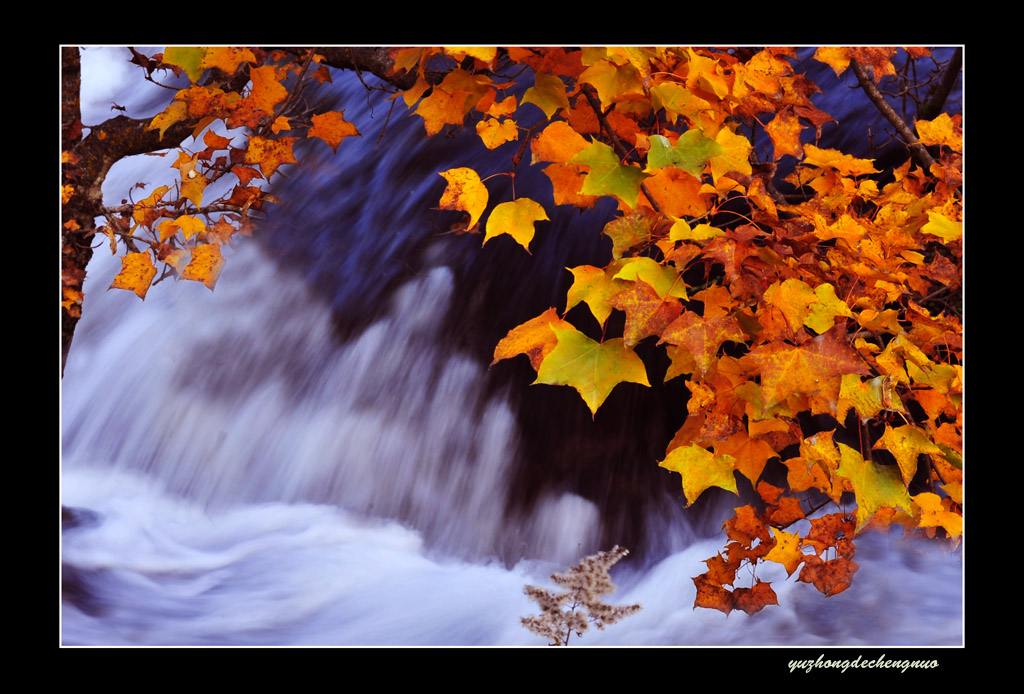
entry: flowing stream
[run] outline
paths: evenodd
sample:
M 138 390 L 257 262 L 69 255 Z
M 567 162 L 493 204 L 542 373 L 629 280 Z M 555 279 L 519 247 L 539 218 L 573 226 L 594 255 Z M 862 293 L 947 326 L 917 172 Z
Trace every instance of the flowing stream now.
M 128 291 L 105 291 L 121 264 L 101 247 L 90 265 L 84 310 L 62 382 L 62 505 L 74 510 L 62 533 L 62 642 L 67 645 L 543 645 L 544 640 L 521 628 L 518 617 L 538 612 L 521 590 L 591 553 L 621 543 L 637 550 L 612 572 L 619 589 L 608 602 L 643 604 L 643 611 L 604 631 L 585 633 L 579 645 L 959 645 L 962 641 L 962 563 L 935 547 L 871 535 L 858 542 L 859 571 L 851 589 L 829 600 L 772 565 L 758 574 L 772 582 L 781 603 L 752 616 L 693 609 L 694 577 L 723 545 L 717 531 L 735 496 L 686 511 L 677 481 L 655 465 L 678 422 L 657 420 L 652 405 L 631 421 L 632 391 L 609 399 L 617 418 L 593 421 L 569 389 L 529 385 L 529 367 L 488 367 L 492 346 L 508 329 L 565 299 L 560 267 L 585 261 L 588 244 L 558 236 L 557 227 L 591 229 L 595 220 L 556 215 L 532 256 L 449 234 L 434 207 L 444 184 L 436 172 L 464 164 L 486 173 L 487 155 L 471 148 L 471 131 L 442 142 L 425 141 L 417 118 L 393 113 L 382 143 L 377 143 L 389 104 L 350 78 L 334 90 L 363 137 L 344 141 L 336 156 L 313 153 L 275 192 L 286 202 L 262 235 L 233 242 L 215 293 L 194 282 L 161 282 L 141 301 Z M 162 94 L 124 88 L 138 79 L 120 51 L 90 48 L 83 55 L 83 121 L 92 124 L 110 115 L 111 100 L 139 116 L 156 114 Z M 168 161 L 143 156 L 114 169 L 104 189 L 115 203 L 136 180 L 159 186 Z

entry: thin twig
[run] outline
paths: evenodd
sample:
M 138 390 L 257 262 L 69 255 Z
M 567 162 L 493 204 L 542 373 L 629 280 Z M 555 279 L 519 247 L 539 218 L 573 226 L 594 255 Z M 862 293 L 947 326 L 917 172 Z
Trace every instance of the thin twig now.
M 621 161 L 625 159 L 628 153 L 606 119 L 602 112 L 599 99 L 595 89 L 590 84 L 581 84 L 581 91 L 586 97 L 592 109 L 595 113 L 602 128 L 612 142 L 614 148 Z M 654 210 L 658 213 L 664 215 L 664 213 L 644 183 L 640 183 L 640 188 L 651 205 Z
M 936 163 L 934 159 L 920 142 L 906 123 L 885 100 L 872 79 L 862 65 L 853 58 L 850 62 L 850 67 L 856 75 L 861 87 L 878 109 L 897 130 L 908 146 L 919 164 L 927 171 Z

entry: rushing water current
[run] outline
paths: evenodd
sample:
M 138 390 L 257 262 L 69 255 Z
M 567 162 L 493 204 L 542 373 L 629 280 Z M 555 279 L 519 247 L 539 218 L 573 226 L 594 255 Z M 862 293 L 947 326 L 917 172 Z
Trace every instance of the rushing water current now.
M 497 337 L 564 297 L 564 279 L 544 281 L 587 253 L 571 241 L 539 242 L 531 258 L 511 260 L 440 231 L 432 212 L 444 183 L 436 172 L 460 165 L 486 167 L 461 136 L 440 144 L 423 141 L 417 118 L 393 114 L 381 144 L 376 144 L 389 104 L 350 80 L 335 90 L 364 137 L 343 142 L 336 157 L 313 155 L 276 193 L 287 203 L 261 237 L 233 242 L 215 293 L 194 282 L 161 282 L 141 301 L 128 291 L 106 291 L 120 264 L 100 247 L 89 269 L 84 310 L 62 383 L 62 504 L 73 511 L 62 532 L 62 642 L 67 645 L 542 645 L 545 641 L 522 628 L 518 618 L 538 612 L 521 590 L 593 552 L 622 542 L 638 549 L 612 573 L 619 588 L 609 602 L 643 604 L 643 611 L 604 631 L 585 633 L 580 645 L 956 645 L 962 643 L 961 559 L 931 546 L 871 535 L 858 543 L 859 572 L 850 590 L 829 599 L 769 566 L 758 577 L 772 582 L 781 603 L 752 616 L 693 609 L 694 577 L 723 545 L 716 532 L 734 496 L 695 512 L 686 510 L 677 483 L 654 462 L 675 428 L 659 421 L 644 445 L 621 443 L 639 429 L 598 430 L 578 400 L 549 385 L 529 388 L 528 370 L 503 377 L 487 358 Z M 157 96 L 116 87 L 137 78 L 114 49 L 90 49 L 83 53 L 83 121 L 93 124 L 108 115 L 111 100 L 142 117 L 158 112 Z M 104 189 L 114 203 L 138 180 L 158 186 L 168 162 L 144 156 L 113 170 Z M 618 396 L 620 413 L 633 402 L 628 394 Z

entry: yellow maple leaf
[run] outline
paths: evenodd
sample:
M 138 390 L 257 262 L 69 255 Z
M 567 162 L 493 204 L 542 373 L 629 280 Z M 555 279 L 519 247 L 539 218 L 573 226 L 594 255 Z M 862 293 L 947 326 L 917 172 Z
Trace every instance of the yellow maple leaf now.
M 918 120 L 916 126 L 921 143 L 927 146 L 938 145 L 946 145 L 956 152 L 963 152 L 962 129 L 961 125 L 962 117 L 958 114 L 952 117 L 947 112 L 930 121 Z
M 133 291 L 139 298 L 144 300 L 147 292 L 157 271 L 153 265 L 149 253 L 142 252 L 138 253 L 130 253 L 122 258 L 122 269 L 114 279 L 110 288 L 115 288 Z
M 563 329 L 552 326 L 558 341 L 557 347 L 544 358 L 534 384 L 570 385 L 578 391 L 593 416 L 616 385 L 627 381 L 650 387 L 644 364 L 638 355 L 626 346 L 620 337 L 597 343 L 573 328 Z
M 182 274 L 181 278 L 201 282 L 212 291 L 218 279 L 224 264 L 223 258 L 218 244 L 202 244 L 192 249 L 191 261 Z
M 548 221 L 549 219 L 543 207 L 538 203 L 528 198 L 520 198 L 514 201 L 502 203 L 495 207 L 485 225 L 485 236 L 483 244 L 495 237 L 502 234 L 508 234 L 528 251 L 535 232 L 534 223 L 538 221 Z
M 149 125 L 147 126 L 147 130 L 158 129 L 161 140 L 167 129 L 176 123 L 185 120 L 188 116 L 188 105 L 183 101 L 175 99 L 166 108 L 162 113 L 153 118 Z
M 739 495 L 733 473 L 735 460 L 731 455 L 717 455 L 698 445 L 691 445 L 672 449 L 663 461 L 659 462 L 659 466 L 680 474 L 682 478 L 682 487 L 688 503 L 690 507 L 704 491 L 713 485 Z
M 202 68 L 217 68 L 229 75 L 233 75 L 241 64 L 246 62 L 255 63 L 257 59 L 250 48 L 224 47 L 211 47 L 206 49 L 200 64 Z
M 727 128 L 722 128 L 716 136 L 715 140 L 721 145 L 724 150 L 722 154 L 712 157 L 709 161 L 713 178 L 716 186 L 720 186 L 718 181 L 732 171 L 748 176 L 752 175 L 752 170 L 749 158 L 751 147 L 749 140 L 742 135 L 738 134 Z
M 449 182 L 440 200 L 439 209 L 456 210 L 462 210 L 470 214 L 469 228 L 475 227 L 487 206 L 488 198 L 488 191 L 481 181 L 477 173 L 469 168 L 461 167 L 438 173 Z
M 804 562 L 804 555 L 800 548 L 800 536 L 795 533 L 788 533 L 773 527 L 768 527 L 777 544 L 764 556 L 765 560 L 781 564 L 787 569 L 787 574 L 791 576 L 800 564 Z
M 476 128 L 477 133 L 486 147 L 491 151 L 506 142 L 518 139 L 518 129 L 515 122 L 511 119 L 507 119 L 500 121 L 495 118 L 487 118 L 477 123 Z

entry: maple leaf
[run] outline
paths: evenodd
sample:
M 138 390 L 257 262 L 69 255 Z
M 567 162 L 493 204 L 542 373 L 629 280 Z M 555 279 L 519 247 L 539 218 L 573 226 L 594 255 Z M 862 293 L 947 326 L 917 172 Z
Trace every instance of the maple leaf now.
M 613 279 L 620 266 L 613 263 L 609 268 L 603 269 L 590 266 L 581 266 L 574 268 L 567 268 L 573 275 L 574 281 L 567 293 L 566 312 L 581 301 L 585 302 L 596 319 L 603 326 L 611 313 L 613 306 L 610 299 L 630 285 L 626 281 Z
M 821 284 L 813 289 L 801 280 L 790 278 L 781 283 L 776 282 L 764 292 L 765 302 L 781 311 L 794 332 L 804 325 L 821 334 L 826 332 L 834 326 L 835 316 L 853 317 L 853 313 L 846 304 L 835 295 L 834 287 L 830 284 Z
M 715 443 L 715 453 L 730 455 L 736 460 L 735 469 L 746 477 L 752 484 L 756 484 L 768 460 L 779 456 L 766 441 L 751 438 L 746 431 L 739 431 L 734 434 L 724 441 Z
M 787 109 L 778 113 L 764 128 L 772 139 L 774 147 L 774 158 L 777 162 L 784 154 L 800 158 L 803 154 L 803 146 L 800 140 L 800 136 L 802 129 L 798 119 L 791 109 Z
M 929 221 L 921 227 L 921 232 L 941 237 L 944 243 L 949 243 L 962 237 L 963 224 L 949 219 L 940 213 L 929 210 L 927 213 Z
M 822 169 L 832 169 L 845 176 L 855 176 L 879 173 L 874 167 L 873 160 L 859 159 L 832 149 L 824 149 L 808 144 L 804 146 L 805 156 L 803 164 L 818 167 Z
M 473 75 L 461 69 L 454 69 L 446 75 L 440 84 L 434 86 L 432 93 L 421 101 L 415 112 L 423 117 L 427 135 L 432 136 L 438 133 L 447 124 L 461 125 L 465 117 L 489 91 L 493 92 L 493 87 L 488 88 L 485 77 Z
M 683 133 L 673 146 L 663 135 L 650 135 L 651 147 L 648 154 L 648 171 L 669 166 L 676 167 L 698 178 L 702 175 L 706 162 L 710 159 L 725 153 L 721 144 L 707 137 L 696 128 Z
M 839 545 L 854 536 L 855 526 L 852 518 L 845 513 L 832 513 L 816 518 L 810 519 L 811 529 L 804 537 L 804 544 L 812 548 L 818 556 L 822 555 L 826 549 L 835 548 L 837 555 L 852 558 L 852 554 L 845 550 L 853 546 L 848 544 Z
M 618 260 L 630 249 L 643 246 L 651 237 L 652 230 L 658 219 L 657 215 L 648 208 L 644 207 L 635 210 L 628 215 L 614 219 L 604 226 L 602 232 L 613 241 L 613 258 Z
M 590 167 L 583 185 L 581 192 L 588 195 L 614 195 L 632 208 L 636 207 L 641 184 L 649 175 L 634 166 L 620 164 L 619 159 L 611 147 L 595 139 L 588 148 L 579 152 L 569 162 L 583 164 Z
M 753 615 L 769 605 L 779 605 L 777 595 L 771 587 L 770 583 L 757 580 L 752 588 L 738 588 L 733 591 L 734 601 L 734 609 L 741 610 L 749 615 Z
M 836 473 L 849 480 L 856 496 L 858 505 L 856 513 L 857 522 L 856 531 L 859 534 L 880 508 L 886 507 L 913 515 L 912 504 L 898 467 L 878 465 L 870 460 L 864 460 L 860 453 L 845 444 L 839 443 L 840 462 Z
M 231 167 L 231 172 L 237 176 L 242 187 L 248 187 L 248 184 L 255 178 L 263 178 L 263 176 L 258 169 L 236 165 Z
M 559 109 L 569 110 L 569 104 L 565 89 L 565 83 L 557 76 L 540 72 L 536 77 L 534 86 L 527 89 L 522 99 L 523 104 L 532 103 L 543 111 L 546 117 L 550 119 Z
M 636 68 L 629 63 L 618 65 L 608 60 L 599 60 L 586 69 L 580 76 L 578 81 L 593 85 L 597 92 L 602 104 L 609 105 L 627 94 L 643 94 L 643 86 Z
M 663 461 L 658 462 L 659 466 L 680 474 L 682 478 L 682 487 L 688 502 L 686 506 L 691 506 L 704 491 L 713 485 L 739 495 L 733 471 L 735 462 L 734 456 L 713 453 L 698 444 L 671 449 Z
M 688 215 L 698 217 L 707 213 L 709 196 L 701 194 L 701 182 L 693 176 L 673 167 L 658 169 L 644 184 L 654 201 L 661 206 L 664 213 L 673 218 L 677 218 Z
M 485 225 L 485 236 L 483 244 L 495 237 L 502 234 L 508 234 L 529 252 L 529 245 L 535 234 L 534 223 L 538 221 L 548 221 L 549 219 L 544 209 L 539 203 L 524 197 L 511 202 L 502 203 L 495 207 Z
M 185 239 L 188 240 L 206 229 L 204 222 L 199 218 L 189 215 L 183 215 L 173 220 L 166 220 L 159 225 L 158 229 L 159 233 L 159 237 L 162 242 L 172 237 L 181 231 Z
M 800 551 L 800 538 L 798 534 L 785 532 L 773 527 L 769 528 L 775 540 L 775 546 L 764 556 L 765 560 L 781 564 L 787 569 L 787 574 L 791 576 L 800 564 L 804 562 L 805 555 Z
M 943 145 L 949 147 L 956 152 L 962 152 L 963 147 L 961 122 L 963 117 L 958 114 L 951 117 L 947 112 L 930 121 L 924 120 L 918 120 L 915 125 L 921 143 L 927 146 L 936 145 Z
M 670 120 L 673 124 L 680 115 L 693 124 L 708 136 L 717 134 L 726 116 L 721 110 L 713 107 L 710 102 L 699 96 L 685 86 L 671 82 L 664 82 L 651 87 L 652 102 L 656 110 L 664 109 Z
M 612 306 L 626 312 L 626 321 L 622 336 L 627 346 L 633 346 L 646 337 L 659 334 L 670 323 L 677 318 L 682 310 L 682 304 L 673 298 L 667 300 L 658 295 L 650 285 L 638 279 L 634 282 L 632 287 L 617 294 L 611 301 Z
M 189 114 L 188 106 L 185 102 L 176 99 L 169 104 L 162 113 L 153 118 L 153 119 L 147 127 L 148 130 L 157 129 L 159 130 L 160 139 L 162 140 L 167 129 L 176 123 L 187 119 Z
M 625 259 L 622 261 L 613 277 L 617 279 L 634 281 L 641 280 L 645 282 L 653 288 L 659 297 L 665 298 L 670 296 L 682 299 L 688 299 L 685 283 L 676 269 L 670 266 L 665 266 L 646 256 Z
M 800 491 L 810 488 L 816 488 L 828 495 L 838 504 L 844 491 L 852 491 L 848 481 L 835 475 L 841 457 L 833 440 L 833 432 L 828 431 L 816 434 L 800 442 L 800 457 L 785 462 L 789 470 L 788 480 L 793 491 Z
M 203 142 L 211 152 L 227 148 L 231 144 L 232 138 L 219 135 L 211 129 L 204 134 Z
M 506 142 L 518 139 L 519 132 L 515 121 L 508 119 L 500 121 L 495 118 L 488 118 L 477 123 L 476 128 L 477 133 L 486 147 L 491 150 L 496 148 Z
M 240 65 L 247 62 L 252 63 L 258 62 L 251 49 L 247 48 L 226 47 L 206 48 L 200 64 L 201 68 L 217 68 L 229 75 L 234 75 Z
M 308 133 L 308 137 L 318 137 L 328 144 L 335 153 L 338 146 L 345 137 L 354 136 L 361 136 L 356 127 L 343 118 L 344 112 L 330 111 L 329 112 L 312 116 L 312 125 Z
M 475 171 L 469 168 L 461 167 L 438 173 L 449 182 L 439 203 L 439 209 L 456 210 L 462 210 L 470 214 L 469 228 L 475 227 L 480 217 L 486 208 L 488 200 L 488 192 Z
M 589 147 L 587 141 L 568 123 L 564 121 L 555 121 L 549 125 L 531 141 L 532 163 L 543 161 L 565 164 L 569 163 L 578 154 Z
M 496 118 L 507 116 L 511 116 L 516 112 L 517 106 L 516 96 L 512 95 L 499 102 L 495 101 L 487 110 L 487 115 Z
M 766 401 L 769 405 L 781 402 L 793 394 L 803 394 L 820 397 L 833 402 L 837 401 L 842 375 L 867 373 L 867 368 L 855 351 L 847 345 L 838 329 L 834 329 L 799 347 L 776 342 L 760 346 L 752 350 L 749 355 L 758 365 L 761 371 L 762 387 Z
M 913 501 L 920 507 L 922 512 L 918 522 L 919 527 L 942 527 L 951 538 L 959 538 L 962 533 L 963 519 L 961 515 L 950 510 L 948 506 L 949 500 L 943 501 L 937 494 L 926 492 L 913 497 Z
M 192 249 L 191 261 L 182 274 L 180 278 L 201 282 L 213 291 L 224 264 L 219 244 L 202 244 Z
M 686 311 L 662 331 L 661 341 L 685 346 L 694 359 L 702 374 L 707 373 L 716 359 L 719 348 L 726 340 L 741 343 L 746 339 L 736 320 L 725 316 L 716 316 L 709 319 L 702 318 L 692 311 Z
M 573 328 L 561 328 L 552 326 L 558 341 L 556 347 L 544 358 L 534 384 L 570 385 L 578 391 L 593 415 L 617 384 L 624 382 L 631 382 L 650 387 L 643 361 L 617 337 L 598 344 Z
M 924 454 L 935 454 L 942 455 L 942 450 L 931 440 L 926 432 L 914 426 L 906 425 L 894 429 L 887 425 L 885 431 L 875 444 L 874 448 L 888 450 L 896 458 L 904 483 L 909 485 L 917 471 L 918 456 Z
M 715 140 L 721 148 L 721 153 L 710 158 L 711 173 L 716 186 L 718 186 L 721 179 L 731 172 L 737 172 L 749 177 L 752 173 L 749 157 L 751 146 L 748 138 L 734 132 L 728 128 L 723 128 L 717 134 Z
M 276 106 L 286 100 L 288 96 L 288 90 L 279 82 L 279 73 L 272 64 L 251 69 L 250 74 L 252 85 L 249 95 L 232 104 L 227 122 L 229 128 L 246 127 L 253 129 L 257 128 L 263 119 L 274 116 Z
M 284 137 L 277 139 L 270 139 L 254 135 L 250 137 L 249 145 L 244 158 L 245 163 L 258 165 L 264 177 L 269 180 L 281 165 L 298 163 L 293 154 L 292 147 L 299 138 L 295 137 Z
M 181 196 L 189 200 L 198 208 L 202 207 L 203 194 L 208 181 L 197 169 L 199 154 L 190 157 L 187 153 L 181 152 L 177 161 L 171 166 L 179 170 L 181 177 Z
M 133 219 L 138 226 L 152 227 L 153 223 L 162 216 L 162 212 L 156 207 L 170 189 L 170 186 L 161 186 L 156 189 L 146 198 L 135 205 L 132 215 Z
M 134 292 L 140 299 L 144 300 L 153 279 L 157 272 L 148 253 L 141 252 L 139 253 L 129 253 L 121 258 L 122 269 L 114 279 L 110 288 L 126 289 Z
M 797 581 L 811 583 L 828 598 L 844 591 L 850 587 L 853 575 L 860 568 L 856 563 L 844 557 L 839 557 L 826 562 L 814 555 L 806 555 L 804 559 L 805 565 Z
M 850 406 L 855 408 L 862 422 L 866 422 L 870 420 L 883 410 L 891 410 L 905 413 L 906 411 L 899 397 L 895 392 L 892 383 L 892 379 L 888 376 L 881 376 L 864 382 L 857 375 L 849 374 L 843 376 L 837 406 L 837 417 L 838 421 L 844 421 Z
M 465 56 L 470 56 L 485 62 L 490 62 L 494 60 L 497 54 L 497 47 L 491 47 L 481 46 L 461 47 L 444 47 L 444 52 L 459 59 Z
M 676 219 L 670 230 L 669 237 L 670 241 L 695 241 L 699 242 L 708 240 L 725 235 L 725 231 L 704 223 L 699 224 L 695 227 L 691 227 L 687 221 L 683 219 Z
M 543 170 L 552 183 L 554 201 L 558 205 L 570 204 L 580 208 L 592 208 L 598 200 L 596 196 L 583 195 L 579 193 L 585 179 L 585 173 L 580 166 L 552 164 Z
M 190 254 L 186 249 L 175 248 L 169 244 L 162 244 L 159 249 L 157 256 L 160 261 L 172 267 L 179 274 L 187 265 L 190 259 Z
M 178 47 L 170 46 L 165 49 L 163 56 L 163 63 L 177 67 L 185 71 L 191 82 L 196 83 L 202 75 L 204 69 L 202 65 L 207 49 L 195 47 Z
M 696 588 L 696 595 L 694 607 L 701 607 L 718 610 L 728 615 L 733 608 L 733 593 L 723 588 L 721 583 L 716 582 L 708 573 L 692 578 Z
M 534 370 L 539 370 L 542 361 L 557 346 L 557 338 L 551 327 L 553 325 L 565 329 L 570 329 L 574 326 L 560 318 L 555 308 L 550 308 L 542 314 L 512 329 L 495 347 L 493 363 L 522 354 L 527 355 Z

